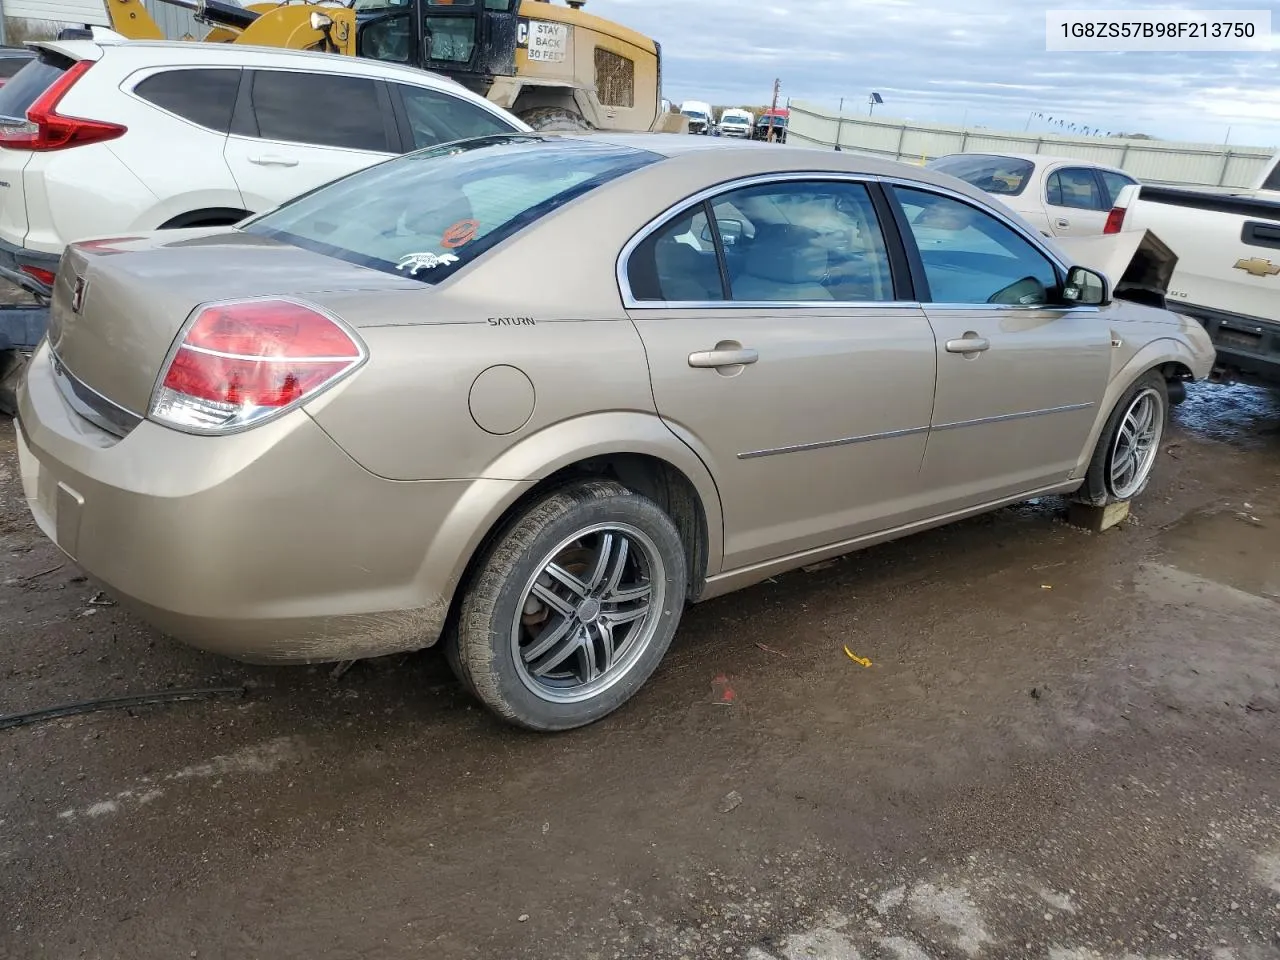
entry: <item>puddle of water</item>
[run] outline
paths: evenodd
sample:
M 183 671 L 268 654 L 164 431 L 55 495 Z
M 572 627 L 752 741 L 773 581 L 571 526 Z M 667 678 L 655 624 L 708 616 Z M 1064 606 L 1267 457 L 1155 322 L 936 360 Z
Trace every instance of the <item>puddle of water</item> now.
M 1210 439 L 1236 443 L 1243 442 L 1251 446 L 1280 446 L 1280 391 L 1240 384 L 1226 385 L 1203 383 L 1189 386 L 1185 402 L 1175 407 L 1172 414 L 1174 421 L 1191 432 Z
M 1259 596 L 1280 601 L 1280 517 L 1241 506 L 1237 509 L 1193 514 L 1168 530 L 1160 539 L 1167 563 L 1178 569 Z

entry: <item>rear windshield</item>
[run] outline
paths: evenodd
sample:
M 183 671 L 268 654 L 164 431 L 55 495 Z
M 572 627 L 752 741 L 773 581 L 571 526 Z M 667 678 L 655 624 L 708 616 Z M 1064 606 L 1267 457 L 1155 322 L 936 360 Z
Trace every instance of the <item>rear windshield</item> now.
M 0 57 L 0 79 L 4 79 L 11 78 L 31 60 L 29 56 L 7 54 Z
M 929 163 L 929 168 L 962 180 L 979 189 L 991 194 L 1014 196 L 1020 195 L 1029 181 L 1035 166 L 1029 161 L 1014 158 L 973 154 L 963 154 L 939 158 Z
M 32 104 L 60 75 L 72 66 L 72 60 L 47 52 L 43 52 L 36 58 L 25 62 L 24 66 L 0 88 L 0 118 L 25 122 L 27 111 Z
M 316 189 L 248 222 L 242 229 L 367 267 L 437 284 L 497 244 L 566 203 L 615 178 L 661 159 L 656 153 L 601 142 L 532 135 L 496 135 L 439 146 L 391 159 Z

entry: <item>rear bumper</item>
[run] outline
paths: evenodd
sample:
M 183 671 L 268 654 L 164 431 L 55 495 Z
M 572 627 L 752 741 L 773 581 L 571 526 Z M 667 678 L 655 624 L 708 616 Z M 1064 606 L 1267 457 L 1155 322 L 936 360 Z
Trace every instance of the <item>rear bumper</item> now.
M 318 662 L 372 657 L 429 646 L 438 641 L 466 552 L 481 534 L 473 529 L 486 515 L 469 504 L 504 501 L 519 485 L 504 481 L 393 482 L 374 476 L 355 463 L 302 411 L 242 434 L 217 438 L 191 436 L 144 421 L 121 439 L 98 428 L 72 411 L 55 382 L 46 346 L 35 353 L 18 394 L 17 437 L 24 493 L 37 524 L 75 563 L 145 620 L 183 643 L 255 663 Z
M 1214 371 L 1219 379 L 1235 378 L 1280 385 L 1280 322 L 1184 303 L 1170 304 L 1169 310 L 1195 318 L 1205 329 L 1218 353 Z

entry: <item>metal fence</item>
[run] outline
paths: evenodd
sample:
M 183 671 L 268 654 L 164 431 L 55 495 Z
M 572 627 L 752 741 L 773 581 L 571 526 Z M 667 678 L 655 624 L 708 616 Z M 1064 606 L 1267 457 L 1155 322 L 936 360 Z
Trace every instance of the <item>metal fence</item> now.
M 1216 145 L 1135 139 L 1004 132 L 852 115 L 805 102 L 792 102 L 787 142 L 799 146 L 835 147 L 920 164 L 942 155 L 969 152 L 995 152 L 1050 155 L 1089 160 L 1123 169 L 1144 182 L 1232 189 L 1253 188 L 1274 154 L 1271 148 Z

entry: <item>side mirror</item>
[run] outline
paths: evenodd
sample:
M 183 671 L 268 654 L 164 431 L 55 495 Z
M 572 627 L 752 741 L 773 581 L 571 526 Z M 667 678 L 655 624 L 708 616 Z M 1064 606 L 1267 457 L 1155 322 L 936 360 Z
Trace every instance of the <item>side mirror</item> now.
M 1068 271 L 1067 280 L 1063 289 L 1063 298 L 1068 304 L 1097 306 L 1107 304 L 1111 298 L 1108 282 L 1101 274 L 1081 266 L 1075 266 Z
M 723 219 L 717 218 L 716 222 L 724 247 L 734 246 L 744 236 L 745 228 L 742 221 L 734 219 Z M 713 239 L 709 223 L 701 231 L 700 239 L 710 243 Z

